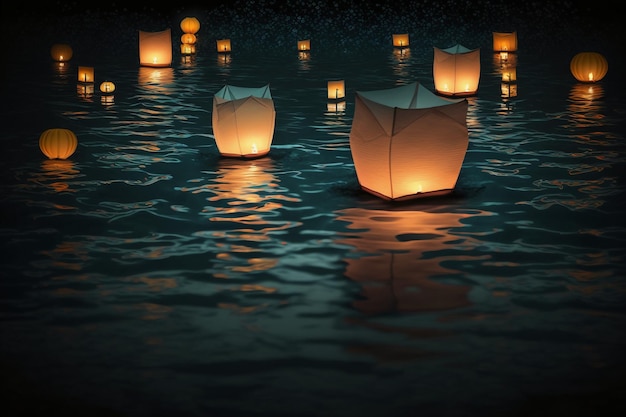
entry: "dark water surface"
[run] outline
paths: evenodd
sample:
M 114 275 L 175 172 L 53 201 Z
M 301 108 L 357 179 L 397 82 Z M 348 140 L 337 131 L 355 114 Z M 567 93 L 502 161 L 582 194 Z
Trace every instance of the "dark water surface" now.
M 477 95 L 468 98 L 469 146 L 455 191 L 443 197 L 391 203 L 360 190 L 349 146 L 355 91 L 383 89 L 418 81 L 432 91 L 432 45 L 423 44 L 401 51 L 389 46 L 354 50 L 319 47 L 300 55 L 294 45 L 266 50 L 250 49 L 222 55 L 206 49 L 189 60 L 175 53 L 171 68 L 140 68 L 133 50 L 117 59 L 85 62 L 78 56 L 61 68 L 46 55 L 4 67 L 2 152 L 0 330 L 5 406 L 11 415 L 39 414 L 129 416 L 403 416 L 604 415 L 609 406 L 623 406 L 626 281 L 625 161 L 626 156 L 623 70 L 609 54 L 609 75 L 597 84 L 579 84 L 569 72 L 570 50 L 536 53 L 521 40 L 515 59 L 518 79 L 513 96 L 503 93 L 502 65 L 488 43 L 466 47 L 481 47 L 481 78 Z M 212 97 L 225 84 L 258 87 L 269 83 L 276 108 L 276 129 L 270 154 L 254 161 L 220 157 L 211 127 Z M 67 161 L 47 160 L 38 147 L 39 133 L 51 127 L 69 128 L 78 136 L 78 150 Z M 326 81 L 344 78 L 348 92 L 344 110 L 326 100 Z M 95 66 L 95 92 L 76 82 L 77 66 Z M 97 85 L 107 79 L 118 86 L 112 99 L 102 96 Z

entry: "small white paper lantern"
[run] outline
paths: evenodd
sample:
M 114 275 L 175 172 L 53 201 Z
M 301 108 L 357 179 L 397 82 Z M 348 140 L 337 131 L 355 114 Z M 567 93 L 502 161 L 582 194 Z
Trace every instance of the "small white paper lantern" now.
M 215 141 L 221 156 L 234 157 L 254 158 L 266 155 L 270 150 L 274 132 L 276 112 L 270 90 L 269 85 L 258 87 L 245 87 L 226 85 L 214 95 L 213 102 L 212 124 Z
M 480 49 L 470 49 L 458 44 L 445 49 L 434 47 L 433 73 L 435 91 L 440 94 L 450 96 L 465 96 L 474 95 L 477 91 L 480 78 Z

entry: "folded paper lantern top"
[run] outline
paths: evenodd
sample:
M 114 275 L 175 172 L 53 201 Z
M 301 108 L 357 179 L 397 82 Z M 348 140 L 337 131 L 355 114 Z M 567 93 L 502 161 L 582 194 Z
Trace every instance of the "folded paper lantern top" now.
M 220 154 L 224 156 L 252 158 L 263 156 L 269 152 L 274 133 L 276 113 L 269 85 L 258 87 L 246 87 L 226 85 L 214 95 L 212 120 L 214 137 Z
M 435 47 L 434 51 L 433 70 L 434 86 L 437 93 L 449 96 L 467 96 L 475 94 L 478 89 L 480 77 L 480 49 L 469 49 L 462 45 L 458 44 L 449 48 L 443 49 Z
M 350 136 L 350 147 L 359 184 L 366 191 L 387 200 L 403 200 L 426 196 L 450 193 L 456 184 L 469 142 L 466 119 L 468 104 L 466 98 L 456 99 L 440 97 L 416 82 L 411 84 L 390 89 L 361 92 L 356 92 L 355 109 Z

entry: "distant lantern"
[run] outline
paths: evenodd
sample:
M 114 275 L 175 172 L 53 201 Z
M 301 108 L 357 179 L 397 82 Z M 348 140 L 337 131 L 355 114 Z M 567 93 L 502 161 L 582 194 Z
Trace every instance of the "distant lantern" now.
M 191 34 L 195 34 L 199 31 L 200 27 L 200 23 L 198 19 L 194 17 L 184 17 L 180 23 L 180 27 L 184 34 L 185 33 Z
M 414 83 L 385 90 L 356 92 L 355 107 L 349 142 L 358 181 L 363 190 L 387 200 L 406 200 L 421 197 L 448 194 L 454 190 L 469 143 L 467 120 L 468 101 L 464 98 L 455 99 L 438 96 L 418 83 Z
M 94 77 L 94 67 L 84 66 L 79 66 L 78 69 L 78 81 L 82 83 L 93 83 L 95 78 Z
M 39 146 L 44 155 L 51 159 L 67 159 L 76 151 L 77 145 L 77 137 L 71 130 L 62 128 L 53 128 L 44 131 L 40 136 L 39 141 Z
M 196 53 L 196 51 L 195 44 L 191 44 L 183 43 L 180 45 L 181 49 L 181 54 L 186 55 L 191 55 Z
M 252 158 L 264 156 L 269 152 L 274 135 L 276 112 L 269 85 L 257 88 L 253 87 L 242 87 L 226 85 L 214 95 L 213 102 L 212 124 L 215 141 L 221 156 Z
M 574 56 L 570 62 L 570 69 L 572 74 L 578 81 L 585 82 L 597 82 L 604 78 L 608 71 L 608 62 L 602 54 L 595 52 L 580 52 Z
M 231 43 L 230 39 L 221 39 L 216 41 L 217 45 L 217 52 L 231 52 Z
M 493 52 L 507 52 L 512 53 L 516 52 L 518 48 L 517 39 L 517 31 L 511 32 L 493 32 Z
M 408 47 L 409 45 L 409 35 L 410 34 L 407 33 L 403 34 L 393 34 L 392 36 L 393 46 L 396 47 Z
M 100 91 L 105 94 L 110 94 L 114 92 L 116 87 L 114 83 L 110 81 L 105 81 L 100 84 Z
M 73 55 L 73 51 L 72 47 L 68 44 L 62 43 L 59 43 L 52 45 L 50 52 L 53 59 L 58 62 L 65 62 L 71 60 Z
M 310 42 L 310 40 L 299 40 L 297 43 L 297 47 L 299 51 L 310 51 L 311 47 Z
M 345 80 L 334 80 L 327 82 L 327 95 L 329 100 L 334 100 L 341 99 L 345 98 Z
M 168 28 L 162 31 L 155 32 L 139 31 L 139 58 L 141 66 L 158 67 L 166 67 L 171 65 L 172 59 L 172 44 L 171 29 Z
M 459 44 L 446 49 L 434 48 L 433 74 L 435 91 L 439 94 L 450 96 L 459 96 L 474 95 L 478 88 L 480 76 L 480 49 L 469 49 Z
M 197 41 L 197 37 L 193 34 L 190 33 L 186 33 L 181 36 L 181 42 L 185 44 L 195 44 Z

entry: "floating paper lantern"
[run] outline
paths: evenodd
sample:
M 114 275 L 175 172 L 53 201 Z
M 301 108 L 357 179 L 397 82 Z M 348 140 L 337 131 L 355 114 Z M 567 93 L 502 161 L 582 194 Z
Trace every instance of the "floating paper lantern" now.
M 78 71 L 78 81 L 82 83 L 93 83 L 95 78 L 94 77 L 94 67 L 84 66 L 79 66 Z
M 301 51 L 309 51 L 311 48 L 310 44 L 310 40 L 299 40 L 297 43 L 298 50 Z
M 604 78 L 608 71 L 608 63 L 606 59 L 602 54 L 595 52 L 580 52 L 574 56 L 570 62 L 570 69 L 572 74 L 578 81 L 585 82 L 597 82 Z
M 180 27 L 184 34 L 185 33 L 191 34 L 195 34 L 199 31 L 200 27 L 200 23 L 198 19 L 194 17 L 186 17 L 181 20 Z
M 252 158 L 263 156 L 269 152 L 274 133 L 276 112 L 269 85 L 257 88 L 226 85 L 214 95 L 213 102 L 212 125 L 216 144 L 222 156 Z
M 68 44 L 62 43 L 58 43 L 53 45 L 52 46 L 50 52 L 52 57 L 55 61 L 62 62 L 70 61 L 73 55 L 73 51 L 72 47 Z
M 403 86 L 389 89 L 356 93 L 354 114 L 350 135 L 350 147 L 359 184 L 366 191 L 387 200 L 403 200 L 426 196 L 445 194 L 452 192 L 456 184 L 469 143 L 467 124 L 468 101 L 464 98 L 456 99 L 440 97 L 416 82 Z
M 227 52 L 231 52 L 231 44 L 230 39 L 221 39 L 216 41 L 217 45 L 217 52 L 223 52 L 223 53 Z
M 168 28 L 162 31 L 155 32 L 139 31 L 139 60 L 141 66 L 158 67 L 166 67 L 171 65 L 172 59 L 172 46 L 171 29 Z
M 188 44 L 184 43 L 180 45 L 181 50 L 181 54 L 186 55 L 191 55 L 196 53 L 196 49 L 194 44 Z
M 100 84 L 100 91 L 105 94 L 109 94 L 114 92 L 116 87 L 114 83 L 110 81 L 105 81 Z
M 181 36 L 181 42 L 184 43 L 190 44 L 194 44 L 197 42 L 197 38 L 194 34 L 186 33 Z
M 327 95 L 329 100 L 336 100 L 345 98 L 345 80 L 334 80 L 327 82 Z
M 403 34 L 393 34 L 392 37 L 393 46 L 398 47 L 408 47 L 409 45 L 409 35 L 410 34 L 407 33 Z
M 514 32 L 493 32 L 493 52 L 508 52 L 512 53 L 516 52 L 518 48 L 517 41 L 517 32 L 513 31 Z
M 39 141 L 40 150 L 50 159 L 67 159 L 76 151 L 77 145 L 77 137 L 71 130 L 62 128 L 53 128 L 44 131 L 40 136 Z
M 466 96 L 475 94 L 478 88 L 480 76 L 480 49 L 469 49 L 459 44 L 446 49 L 434 48 L 433 74 L 435 91 L 440 94 L 450 96 Z

